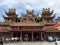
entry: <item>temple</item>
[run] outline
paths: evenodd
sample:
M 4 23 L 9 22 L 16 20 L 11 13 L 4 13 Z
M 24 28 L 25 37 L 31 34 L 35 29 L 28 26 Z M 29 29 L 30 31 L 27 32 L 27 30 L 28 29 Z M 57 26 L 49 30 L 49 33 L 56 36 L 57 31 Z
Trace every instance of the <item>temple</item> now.
M 58 23 L 54 21 L 55 15 L 53 13 L 54 10 L 50 10 L 50 8 L 45 8 L 47 9 L 43 8 L 42 10 L 42 14 L 40 14 L 42 16 L 38 16 L 40 15 L 38 14 L 34 14 L 34 10 L 28 11 L 30 10 L 26 10 L 26 14 L 22 13 L 20 17 L 19 18 L 17 13 L 16 15 L 16 9 L 10 9 L 7 11 L 5 11 L 5 15 L 3 16 L 4 20 L 4 22 L 0 22 L 0 37 L 9 38 L 16 37 L 20 38 L 21 41 L 38 41 L 47 40 L 48 35 L 49 36 L 51 36 L 56 37 L 54 36 L 60 37 L 59 33 L 60 35 L 60 31 L 56 28 L 49 28 L 47 27 L 51 27 L 57 24 Z

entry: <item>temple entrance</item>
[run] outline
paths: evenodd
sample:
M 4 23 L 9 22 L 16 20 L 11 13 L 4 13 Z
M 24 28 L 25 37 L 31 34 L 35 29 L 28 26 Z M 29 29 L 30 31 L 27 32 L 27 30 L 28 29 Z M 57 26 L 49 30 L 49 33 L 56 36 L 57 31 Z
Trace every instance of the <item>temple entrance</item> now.
M 25 41 L 31 41 L 32 39 L 32 33 L 28 32 L 23 32 L 22 37 L 24 42 Z
M 22 35 L 22 40 L 25 41 L 41 41 L 42 40 L 41 33 L 37 32 L 32 32 L 34 33 L 30 32 L 23 32 Z
M 20 37 L 20 32 L 14 32 L 13 35 L 13 37 Z
M 36 32 L 21 32 L 23 33 L 18 32 L 14 32 L 13 35 L 13 37 L 17 37 L 22 41 L 39 41 L 43 40 L 43 36 L 42 33 Z
M 38 37 L 40 37 L 38 32 L 34 32 L 36 33 L 33 33 L 33 40 L 36 41 L 40 41 L 40 38 Z

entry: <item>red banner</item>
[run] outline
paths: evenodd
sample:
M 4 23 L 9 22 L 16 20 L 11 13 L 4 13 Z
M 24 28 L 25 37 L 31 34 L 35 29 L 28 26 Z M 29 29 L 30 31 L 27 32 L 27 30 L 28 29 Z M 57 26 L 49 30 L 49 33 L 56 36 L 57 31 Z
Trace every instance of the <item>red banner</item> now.
M 48 26 L 45 28 L 54 28 L 60 26 L 60 24 L 57 24 L 52 26 Z

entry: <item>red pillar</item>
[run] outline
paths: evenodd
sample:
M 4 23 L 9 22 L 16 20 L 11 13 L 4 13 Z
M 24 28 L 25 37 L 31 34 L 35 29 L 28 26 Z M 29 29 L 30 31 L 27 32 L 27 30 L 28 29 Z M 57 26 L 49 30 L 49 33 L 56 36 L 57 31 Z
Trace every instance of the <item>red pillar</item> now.
M 32 33 L 32 42 L 33 40 L 33 31 Z
M 1 38 L 2 36 L 2 32 L 0 32 Z
M 41 41 L 43 41 L 43 35 L 41 31 Z
M 11 37 L 13 37 L 13 32 L 11 32 Z
M 22 33 L 21 31 L 20 39 L 22 42 Z

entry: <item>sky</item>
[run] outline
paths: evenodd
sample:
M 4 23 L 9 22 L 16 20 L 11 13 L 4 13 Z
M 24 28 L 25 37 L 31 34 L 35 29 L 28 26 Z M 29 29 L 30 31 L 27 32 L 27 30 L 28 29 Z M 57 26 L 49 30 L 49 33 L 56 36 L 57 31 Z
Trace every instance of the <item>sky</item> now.
M 49 9 L 54 10 L 54 14 L 56 14 L 56 19 L 59 15 L 60 17 L 60 0 L 0 0 L 0 21 L 3 21 L 4 20 L 2 16 L 5 15 L 5 10 L 9 10 L 7 9 L 11 8 L 9 9 L 16 8 L 16 12 L 20 17 L 21 13 L 26 13 L 27 8 L 29 10 L 30 10 L 34 9 L 36 14 L 39 13 L 41 14 L 42 8 L 51 8 Z

